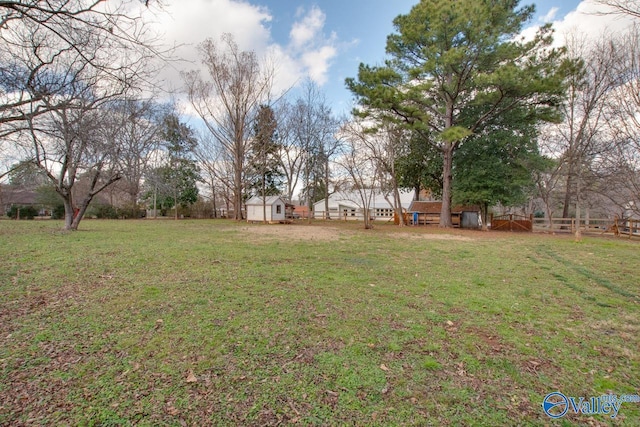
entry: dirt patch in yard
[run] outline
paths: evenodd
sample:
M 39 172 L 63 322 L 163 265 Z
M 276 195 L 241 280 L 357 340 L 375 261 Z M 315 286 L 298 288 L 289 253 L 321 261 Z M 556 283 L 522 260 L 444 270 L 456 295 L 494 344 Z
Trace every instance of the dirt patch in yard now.
M 340 223 L 336 226 L 319 223 L 305 224 L 251 224 L 241 227 L 242 231 L 253 238 L 262 237 L 269 240 L 285 241 L 289 240 L 302 241 L 334 241 L 355 236 L 362 233 L 380 234 L 384 236 L 406 240 L 437 240 L 474 241 L 478 237 L 468 230 L 462 230 L 451 229 L 443 230 L 435 228 L 413 228 L 409 231 L 405 228 L 398 228 L 385 225 L 369 230 L 364 230 L 362 225 Z M 487 233 L 479 232 L 484 237 Z
M 272 224 L 270 225 L 259 224 L 255 225 L 247 225 L 241 229 L 253 238 L 262 237 L 272 240 L 276 240 L 285 241 L 289 240 L 320 241 L 334 241 L 344 237 L 352 236 L 354 232 L 350 230 L 346 230 L 328 226 L 288 224 Z
M 445 240 L 449 241 L 453 240 L 458 241 L 474 241 L 474 238 L 467 236 L 458 235 L 454 234 L 434 233 L 407 233 L 404 232 L 400 233 L 393 234 L 393 236 L 401 239 L 424 240 Z

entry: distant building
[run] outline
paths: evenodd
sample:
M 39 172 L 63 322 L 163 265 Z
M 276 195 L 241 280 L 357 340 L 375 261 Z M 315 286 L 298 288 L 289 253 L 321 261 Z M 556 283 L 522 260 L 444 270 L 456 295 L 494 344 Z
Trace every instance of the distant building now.
M 269 196 L 265 198 L 263 203 L 263 198 L 258 196 L 254 196 L 246 202 L 246 216 L 248 222 L 264 221 L 269 222 L 280 222 L 286 220 L 287 209 L 287 205 L 280 196 Z M 266 207 L 266 219 L 265 216 L 265 205 Z
M 436 225 L 440 223 L 442 205 L 442 201 L 413 201 L 408 210 L 410 223 L 414 225 Z M 452 223 L 454 227 L 468 228 L 475 229 L 481 227 L 481 212 L 479 207 L 475 206 L 452 206 L 451 211 Z
M 28 206 L 39 207 L 37 200 L 37 193 L 34 191 L 12 186 L 0 186 L 0 215 L 4 216 L 13 206 Z
M 328 202 L 329 212 L 326 211 L 326 206 L 325 199 L 320 200 L 314 204 L 314 218 L 327 218 L 349 220 L 363 220 L 364 208 L 360 193 L 356 191 L 340 191 L 329 196 Z M 371 196 L 369 207 L 369 215 L 374 219 L 390 220 L 394 218 L 395 210 L 393 203 L 393 194 L 375 190 Z M 414 197 L 414 190 L 400 190 L 401 206 L 404 212 L 408 209 Z

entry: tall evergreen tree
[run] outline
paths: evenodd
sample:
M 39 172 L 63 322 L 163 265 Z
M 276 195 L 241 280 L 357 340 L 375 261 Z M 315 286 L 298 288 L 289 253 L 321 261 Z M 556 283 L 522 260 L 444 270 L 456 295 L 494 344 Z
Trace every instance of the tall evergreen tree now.
M 149 189 L 147 193 L 147 198 L 153 197 L 154 204 L 164 209 L 175 207 L 175 218 L 178 219 L 178 206 L 187 207 L 196 202 L 198 195 L 197 182 L 201 180 L 198 167 L 192 156 L 197 141 L 193 134 L 193 130 L 185 124 L 181 122 L 178 116 L 174 114 L 168 114 L 164 119 L 164 124 L 161 133 L 161 138 L 164 142 L 168 155 L 167 163 L 152 170 L 148 177 Z
M 266 197 L 268 196 L 280 194 L 283 177 L 279 155 L 280 146 L 277 142 L 277 122 L 273 109 L 267 105 L 261 105 L 258 110 L 257 116 L 254 123 L 254 135 L 253 142 L 250 147 L 249 159 L 248 160 L 249 171 L 247 175 L 250 181 L 248 187 L 261 197 L 263 202 L 263 220 L 266 221 Z
M 405 188 L 413 188 L 416 200 L 419 197 L 422 190 L 428 190 L 433 197 L 441 197 L 442 187 L 442 157 L 440 151 L 435 148 L 432 144 L 425 144 L 422 134 L 413 132 L 405 149 L 396 161 L 396 169 L 398 173 L 399 186 Z
M 560 101 L 563 91 L 561 70 L 562 50 L 551 49 L 552 35 L 550 26 L 543 26 L 532 40 L 524 41 L 519 36 L 524 24 L 532 18 L 535 6 L 518 7 L 518 0 L 422 0 L 406 15 L 400 15 L 394 21 L 396 32 L 388 36 L 386 50 L 390 58 L 383 66 L 360 65 L 357 79 L 351 78 L 346 80 L 347 87 L 354 93 L 361 107 L 355 113 L 366 116 L 374 110 L 376 115 L 383 114 L 387 120 L 402 124 L 421 134 L 425 144 L 431 144 L 441 153 L 443 161 L 442 209 L 440 223 L 444 227 L 451 227 L 452 170 L 454 153 L 467 138 L 483 129 L 494 118 L 516 108 L 526 111 L 528 121 L 552 120 L 557 118 L 556 108 Z
M 482 132 L 472 136 L 455 152 L 453 169 L 454 183 L 454 202 L 464 204 L 475 204 L 481 207 L 483 218 L 483 227 L 486 227 L 488 207 L 498 203 L 509 206 L 522 204 L 535 190 L 535 175 L 548 166 L 548 160 L 541 155 L 537 143 L 537 128 L 526 120 L 526 112 L 518 109 L 498 117 L 485 127 Z

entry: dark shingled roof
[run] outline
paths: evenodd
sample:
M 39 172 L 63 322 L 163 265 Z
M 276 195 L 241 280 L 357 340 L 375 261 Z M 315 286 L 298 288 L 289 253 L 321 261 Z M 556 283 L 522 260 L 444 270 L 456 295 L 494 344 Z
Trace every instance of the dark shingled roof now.
M 0 201 L 3 205 L 8 206 L 13 204 L 16 205 L 32 205 L 37 203 L 37 193 L 34 191 L 26 190 L 17 188 L 13 188 L 9 186 L 3 186 L 0 190 Z

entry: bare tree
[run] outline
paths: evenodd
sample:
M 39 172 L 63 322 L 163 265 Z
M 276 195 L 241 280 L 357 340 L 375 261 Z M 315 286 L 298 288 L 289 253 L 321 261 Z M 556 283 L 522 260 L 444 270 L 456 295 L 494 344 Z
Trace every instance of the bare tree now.
M 279 156 L 285 181 L 285 198 L 291 202 L 301 176 L 304 163 L 304 153 L 299 141 L 297 129 L 299 123 L 297 119 L 296 110 L 297 106 L 284 100 L 276 106 L 276 115 L 279 119 L 277 129 L 279 144 Z
M 549 227 L 552 227 L 552 219 L 558 209 L 562 210 L 562 171 L 559 165 L 559 161 L 551 158 L 557 154 L 547 150 L 555 149 L 556 136 L 553 129 L 549 127 L 543 127 L 539 134 L 539 141 L 544 142 L 540 145 L 547 151 L 542 153 L 547 159 L 547 170 L 534 170 L 534 179 L 536 187 L 536 195 L 541 199 Z
M 610 120 L 611 127 L 618 139 L 626 142 L 636 149 L 636 152 L 640 151 L 640 141 L 638 137 L 640 133 L 640 118 L 638 114 L 640 108 L 640 25 L 635 25 L 625 34 L 614 47 L 620 54 L 615 66 L 615 73 L 621 77 L 618 85 L 613 92 L 613 99 Z
M 558 155 L 557 170 L 552 172 L 551 176 L 561 175 L 564 180 L 564 191 L 562 217 L 568 217 L 571 206 L 575 202 L 576 215 L 579 219 L 582 198 L 588 188 L 588 177 L 592 166 L 597 164 L 597 159 L 605 154 L 611 148 L 604 127 L 609 94 L 618 82 L 615 68 L 617 53 L 610 41 L 604 38 L 591 45 L 575 34 L 570 36 L 567 43 L 568 55 L 572 60 L 567 75 L 567 98 L 562 107 L 564 121 L 551 127 L 544 132 L 546 137 L 541 144 L 546 150 Z
M 184 74 L 188 97 L 191 104 L 215 140 L 222 148 L 232 163 L 233 169 L 233 202 L 235 219 L 242 220 L 242 210 L 245 185 L 244 175 L 245 163 L 251 136 L 252 124 L 258 107 L 269 99 L 272 86 L 273 71 L 261 65 L 254 52 L 241 51 L 231 35 L 223 34 L 219 44 L 210 38 L 199 46 L 203 64 L 207 68 L 208 75 L 205 79 L 196 71 Z
M 615 73 L 621 77 L 617 85 L 610 95 L 611 100 L 607 118 L 610 137 L 615 144 L 615 151 L 603 161 L 606 170 L 608 172 L 606 178 L 608 185 L 602 187 L 607 190 L 607 196 L 611 201 L 625 210 L 629 210 L 629 214 L 640 215 L 640 118 L 637 113 L 640 109 L 640 25 L 636 24 L 618 39 L 614 41 L 614 48 L 618 53 L 618 59 L 615 65 Z
M 204 132 L 197 137 L 198 142 L 194 150 L 194 155 L 198 162 L 205 176 L 204 184 L 210 188 L 212 205 L 214 217 L 218 218 L 218 213 L 223 210 L 229 212 L 233 203 L 233 182 L 234 178 L 233 163 L 227 152 L 223 148 L 214 138 L 212 133 Z
M 115 144 L 119 145 L 121 154 L 119 160 L 121 166 L 122 178 L 118 185 L 129 197 L 129 207 L 135 215 L 138 209 L 138 200 L 140 196 L 143 177 L 149 168 L 160 145 L 160 133 L 162 129 L 162 118 L 167 112 L 168 107 L 160 105 L 149 99 L 145 100 L 124 99 L 111 102 L 105 107 L 108 112 L 105 118 L 105 125 L 111 127 L 109 133 L 117 137 Z
M 65 210 L 65 230 L 76 230 L 90 203 L 96 195 L 121 178 L 119 166 L 120 148 L 117 143 L 118 135 L 113 133 L 115 129 L 108 124 L 108 112 L 101 110 L 103 99 L 93 99 L 85 93 L 85 97 L 77 97 L 63 106 L 29 120 L 31 143 L 25 148 L 33 157 L 35 164 L 43 170 L 54 184 L 56 192 L 62 197 Z M 76 194 L 76 185 L 82 177 L 87 181 L 87 188 L 83 195 Z
M 361 205 L 363 212 L 365 229 L 373 228 L 371 206 L 372 202 L 380 184 L 379 179 L 381 175 L 380 168 L 380 163 L 370 148 L 374 145 L 372 142 L 372 136 L 360 122 L 351 121 L 344 124 L 339 131 L 345 142 L 341 155 L 337 158 L 336 162 L 349 179 L 351 185 L 351 189 L 358 194 L 359 199 L 358 203 Z
M 371 154 L 378 164 L 380 188 L 392 207 L 393 206 L 399 221 L 400 226 L 406 226 L 401 201 L 399 182 L 399 175 L 396 168 L 398 158 L 406 149 L 410 136 L 408 131 L 390 123 L 386 123 L 383 127 L 378 129 L 377 138 L 369 138 L 365 139 L 366 146 L 371 152 Z M 393 201 L 389 201 L 386 195 L 390 193 Z
M 359 148 L 365 152 L 360 154 L 371 159 L 376 165 L 378 189 L 387 202 L 393 207 L 401 226 L 405 225 L 401 201 L 399 182 L 399 174 L 396 169 L 398 157 L 405 151 L 409 144 L 410 132 L 390 122 L 383 122 L 375 123 L 356 118 L 346 127 L 350 139 L 359 139 Z
M 121 137 L 123 130 L 109 105 L 116 99 L 125 98 L 146 87 L 153 72 L 150 65 L 158 53 L 140 16 L 133 16 L 129 1 L 109 3 L 97 0 L 76 0 L 42 1 L 0 1 L 0 38 L 3 48 L 0 53 L 0 134 L 23 147 L 25 159 L 30 159 L 46 172 L 65 202 L 65 228 L 75 230 L 94 196 L 120 178 Z M 86 181 L 86 194 L 76 195 L 79 180 Z
M 160 53 L 153 46 L 155 41 L 139 16 L 133 16 L 128 4 L 139 0 L 108 2 L 100 0 L 13 0 L 0 2 L 0 107 L 0 136 L 28 128 L 28 119 L 58 108 L 60 103 L 48 95 L 68 92 L 86 70 L 92 68 L 100 70 L 102 76 L 128 85 L 139 84 L 143 79 L 132 78 L 135 73 L 149 64 L 149 59 Z M 82 64 L 70 69 L 67 64 Z
M 311 213 L 314 203 L 324 198 L 325 202 L 325 213 L 329 215 L 328 200 L 331 191 L 331 171 L 330 164 L 333 157 L 340 151 L 341 141 L 338 137 L 340 122 L 333 114 L 318 86 L 309 79 L 303 85 L 302 94 L 295 103 L 291 117 L 292 124 L 291 129 L 295 142 L 295 146 L 301 156 L 299 173 L 301 173 L 303 180 L 302 197 L 307 203 Z

